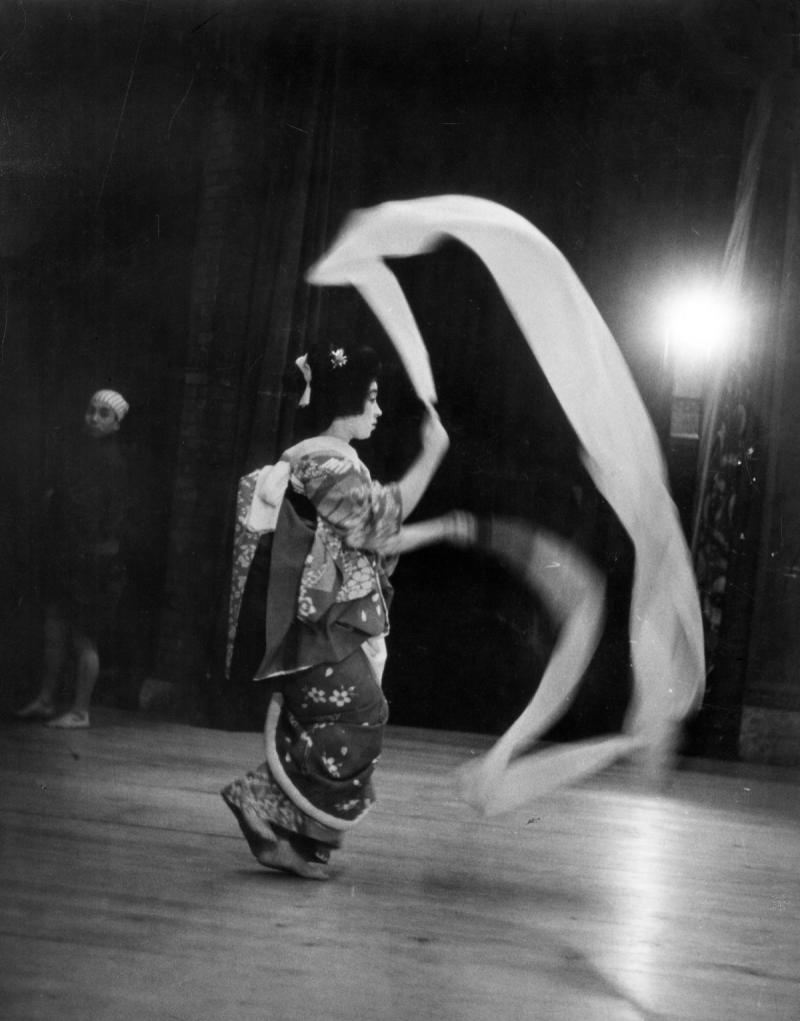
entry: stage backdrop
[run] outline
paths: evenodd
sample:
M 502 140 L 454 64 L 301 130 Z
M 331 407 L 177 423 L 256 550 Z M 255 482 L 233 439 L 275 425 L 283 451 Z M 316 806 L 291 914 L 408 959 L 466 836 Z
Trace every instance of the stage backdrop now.
M 386 353 L 382 427 L 365 455 L 379 478 L 396 476 L 413 456 L 418 412 L 385 338 L 354 292 L 307 287 L 303 271 L 328 247 L 350 209 L 432 194 L 473 194 L 502 203 L 531 221 L 564 252 L 612 329 L 651 410 L 662 407 L 661 348 L 654 307 L 658 289 L 689 264 L 718 265 L 729 229 L 747 115 L 760 71 L 755 32 L 743 36 L 734 24 L 686 23 L 682 4 L 552 4 L 411 3 L 389 13 L 370 3 L 234 3 L 217 10 L 204 3 L 32 8 L 0 70 L 14 124 L 0 196 L 15 225 L 3 236 L 8 309 L 3 412 L 11 476 L 2 538 L 17 555 L 14 592 L 30 595 L 38 548 L 32 519 L 19 516 L 46 470 L 49 425 L 78 409 L 88 379 L 116 384 L 133 397 L 127 433 L 140 461 L 139 576 L 114 654 L 138 672 L 173 685 L 183 717 L 221 725 L 259 726 L 258 708 L 223 683 L 221 648 L 237 477 L 274 458 L 302 427 L 287 374 L 295 358 L 319 337 L 358 337 Z M 594 670 L 614 684 L 586 686 L 569 728 L 584 731 L 614 725 L 624 707 L 628 678 L 624 622 L 631 566 L 629 543 L 578 465 L 572 434 L 481 265 L 457 244 L 396 267 L 431 352 L 453 450 L 419 514 L 451 505 L 521 515 L 575 538 L 609 574 L 611 616 Z M 408 558 L 399 568 L 387 688 L 395 722 L 499 731 L 514 717 L 549 649 L 548 623 L 497 566 L 477 558 L 440 551 Z M 15 631 L 16 594 L 8 599 L 9 631 Z

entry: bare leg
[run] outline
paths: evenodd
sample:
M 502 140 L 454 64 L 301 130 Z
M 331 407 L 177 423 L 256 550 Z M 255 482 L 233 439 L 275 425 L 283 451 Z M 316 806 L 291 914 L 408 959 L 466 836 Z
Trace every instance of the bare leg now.
M 89 710 L 92 694 L 98 678 L 99 670 L 99 659 L 97 647 L 92 639 L 83 634 L 75 633 L 73 639 L 77 660 L 77 675 L 75 695 L 72 709 L 57 718 L 48 721 L 47 726 L 63 729 L 83 729 L 89 727 Z
M 94 689 L 96 685 L 99 673 L 99 657 L 97 647 L 93 640 L 84 635 L 76 635 L 74 640 L 77 657 L 77 678 L 76 689 L 73 707 L 75 711 L 88 714 Z
M 46 720 L 54 715 L 54 698 L 66 656 L 66 622 L 51 609 L 47 611 L 44 628 L 44 649 L 40 690 L 36 698 L 15 713 L 16 718 L 30 720 Z

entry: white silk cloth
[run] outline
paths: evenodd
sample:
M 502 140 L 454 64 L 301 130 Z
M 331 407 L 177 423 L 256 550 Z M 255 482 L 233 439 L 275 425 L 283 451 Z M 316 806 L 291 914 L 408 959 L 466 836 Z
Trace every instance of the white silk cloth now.
M 566 709 L 575 678 L 565 671 L 547 686 L 548 712 L 541 711 L 542 685 L 521 717 L 488 753 L 463 773 L 463 792 L 468 801 L 487 814 L 504 811 L 546 791 L 592 773 L 620 757 L 639 751 L 655 762 L 673 740 L 681 721 L 701 703 L 705 677 L 701 614 L 690 557 L 666 479 L 665 466 L 655 432 L 629 370 L 612 335 L 572 268 L 556 247 L 528 221 L 503 206 L 475 197 L 450 195 L 384 204 L 351 214 L 337 240 L 307 274 L 313 285 L 355 285 L 390 337 L 421 401 L 433 403 L 437 396 L 427 351 L 399 281 L 383 260 L 428 252 L 445 238 L 454 238 L 474 251 L 491 274 L 576 433 L 588 472 L 627 530 L 636 551 L 629 632 L 634 692 L 621 735 L 576 742 L 520 758 L 519 751 L 535 741 L 563 689 L 562 708 Z

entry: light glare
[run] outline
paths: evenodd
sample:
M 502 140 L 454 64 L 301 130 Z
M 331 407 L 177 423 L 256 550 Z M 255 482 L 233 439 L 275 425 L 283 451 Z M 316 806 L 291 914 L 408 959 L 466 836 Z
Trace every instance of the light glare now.
M 729 346 L 732 342 L 739 318 L 738 309 L 732 300 L 713 288 L 698 288 L 674 296 L 666 305 L 664 319 L 668 347 L 671 357 L 686 361 L 702 360 Z

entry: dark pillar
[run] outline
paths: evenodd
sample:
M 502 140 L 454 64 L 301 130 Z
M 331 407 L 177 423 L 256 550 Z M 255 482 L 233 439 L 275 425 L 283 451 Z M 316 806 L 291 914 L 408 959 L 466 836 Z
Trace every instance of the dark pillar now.
M 758 559 L 750 646 L 746 672 L 740 742 L 740 756 L 751 761 L 800 764 L 800 553 L 800 404 L 796 398 L 800 388 L 800 172 L 796 143 L 800 134 L 800 79 L 794 78 L 782 90 L 779 122 L 782 126 L 784 150 L 790 178 L 774 355 L 764 406 L 767 458 L 764 468 L 764 512 Z

